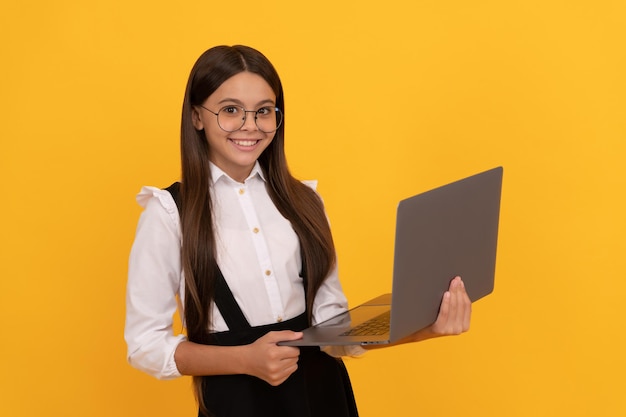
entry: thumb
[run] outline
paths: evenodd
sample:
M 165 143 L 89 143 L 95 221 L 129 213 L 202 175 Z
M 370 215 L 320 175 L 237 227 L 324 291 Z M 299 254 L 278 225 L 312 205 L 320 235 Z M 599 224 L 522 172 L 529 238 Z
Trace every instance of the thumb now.
M 288 330 L 285 330 L 281 331 L 271 332 L 271 339 L 274 341 L 287 341 L 300 339 L 304 336 L 302 332 L 296 332 Z

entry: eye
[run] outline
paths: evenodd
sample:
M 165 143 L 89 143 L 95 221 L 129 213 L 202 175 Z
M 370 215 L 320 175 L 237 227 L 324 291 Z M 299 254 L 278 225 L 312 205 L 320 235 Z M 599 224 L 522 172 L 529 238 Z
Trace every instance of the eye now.
M 226 106 L 219 111 L 227 116 L 237 116 L 241 111 L 239 107 L 237 106 Z
M 257 116 L 261 117 L 265 117 L 270 116 L 274 113 L 274 108 L 272 107 L 263 107 L 257 110 Z

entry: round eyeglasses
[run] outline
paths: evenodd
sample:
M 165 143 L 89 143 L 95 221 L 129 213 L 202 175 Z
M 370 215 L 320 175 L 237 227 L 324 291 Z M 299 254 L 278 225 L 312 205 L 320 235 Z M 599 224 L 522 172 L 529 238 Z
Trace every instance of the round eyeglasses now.
M 265 133 L 273 133 L 281 126 L 283 116 L 282 112 L 279 108 L 270 106 L 262 107 L 257 110 L 247 110 L 240 106 L 230 105 L 221 108 L 217 113 L 201 105 L 202 108 L 217 116 L 217 121 L 220 128 L 227 132 L 233 132 L 242 128 L 245 124 L 248 113 L 253 113 L 256 126 L 261 131 Z

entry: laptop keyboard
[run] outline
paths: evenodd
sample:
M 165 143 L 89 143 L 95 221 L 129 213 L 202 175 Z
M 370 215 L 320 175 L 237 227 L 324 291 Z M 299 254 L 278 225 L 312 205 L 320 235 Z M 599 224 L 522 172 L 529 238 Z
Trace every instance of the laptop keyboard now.
M 341 334 L 341 336 L 373 336 L 385 334 L 389 331 L 390 317 L 390 310 L 382 314 L 366 321 Z

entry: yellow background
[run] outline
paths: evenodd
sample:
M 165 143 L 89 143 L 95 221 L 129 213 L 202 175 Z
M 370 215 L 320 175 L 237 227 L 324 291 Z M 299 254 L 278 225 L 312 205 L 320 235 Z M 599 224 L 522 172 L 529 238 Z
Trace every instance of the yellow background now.
M 379 351 L 347 361 L 362 416 L 626 416 L 624 385 L 626 340 L 624 335 L 626 156 L 626 7 L 624 1 L 484 0 L 261 2 L 186 2 L 101 0 L 3 1 L 0 10 L 0 176 L 1 180 L 0 315 L 3 336 L 0 345 L 0 416 L 194 416 L 196 410 L 187 379 L 160 382 L 127 366 L 123 338 L 125 280 L 128 254 L 140 210 L 133 197 L 143 184 L 166 186 L 179 175 L 178 135 L 182 96 L 189 70 L 199 54 L 212 45 L 242 43 L 259 48 L 275 63 L 286 89 L 288 155 L 293 172 L 302 179 L 318 178 L 337 242 L 343 287 L 353 305 L 390 288 L 395 203 L 398 199 L 501 164 L 505 172 L 495 294 L 475 304 L 471 331 L 465 335 Z

